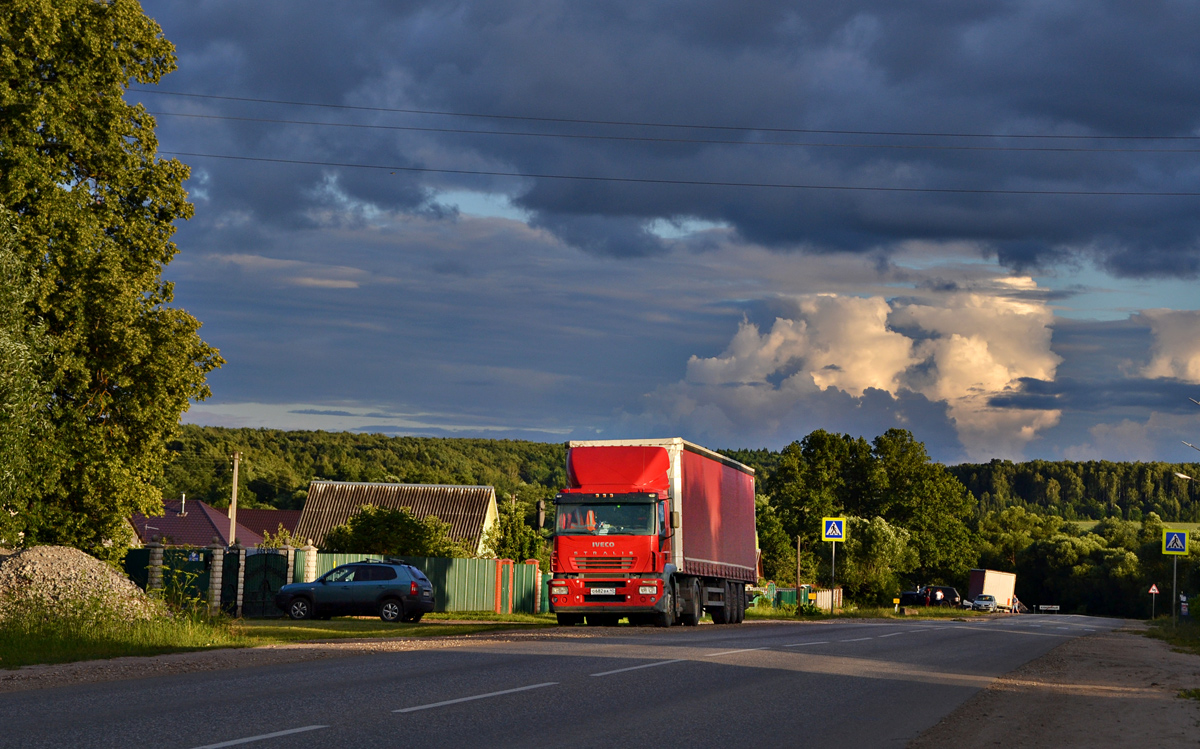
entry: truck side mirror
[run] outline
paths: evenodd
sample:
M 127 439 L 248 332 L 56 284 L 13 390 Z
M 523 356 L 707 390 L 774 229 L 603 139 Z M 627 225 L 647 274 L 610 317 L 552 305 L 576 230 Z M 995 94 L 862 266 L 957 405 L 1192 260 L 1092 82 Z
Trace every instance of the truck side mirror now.
M 673 529 L 677 529 L 681 527 L 681 516 L 679 511 L 671 511 L 671 526 Z

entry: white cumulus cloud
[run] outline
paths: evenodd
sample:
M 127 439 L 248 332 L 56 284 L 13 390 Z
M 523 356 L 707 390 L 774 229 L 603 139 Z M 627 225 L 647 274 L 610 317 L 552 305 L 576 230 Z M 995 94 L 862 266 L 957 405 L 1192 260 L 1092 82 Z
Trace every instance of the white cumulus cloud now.
M 786 429 L 788 417 L 819 396 L 827 410 L 834 391 L 848 395 L 840 408 L 858 408 L 871 388 L 896 396 L 916 393 L 944 406 L 970 459 L 1020 456 L 1025 445 L 1060 420 L 1060 412 L 990 407 L 990 399 L 1018 387 L 1020 378 L 1053 379 L 1061 359 L 1051 350 L 1053 311 L 1031 293 L 1037 286 L 1028 277 L 996 281 L 981 289 L 935 293 L 915 302 L 823 294 L 795 297 L 792 312 L 776 318 L 768 331 L 744 320 L 725 351 L 713 358 L 691 357 L 684 381 L 658 392 L 661 409 L 675 420 L 703 430 L 724 430 L 752 424 L 766 431 Z
M 1134 318 L 1149 324 L 1153 337 L 1150 362 L 1142 371 L 1143 376 L 1154 378 L 1173 378 L 1192 383 L 1200 383 L 1200 311 L 1182 311 L 1163 309 L 1145 310 Z

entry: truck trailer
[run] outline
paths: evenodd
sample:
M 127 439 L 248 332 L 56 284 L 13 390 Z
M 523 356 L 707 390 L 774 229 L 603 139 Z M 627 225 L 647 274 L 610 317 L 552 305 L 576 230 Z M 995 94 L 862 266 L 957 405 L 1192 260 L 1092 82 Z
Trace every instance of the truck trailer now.
M 680 438 L 614 441 L 569 441 L 566 468 L 569 486 L 557 493 L 549 604 L 561 625 L 614 625 L 624 616 L 633 624 L 696 625 L 706 611 L 716 623 L 741 623 L 746 609 L 746 585 L 755 583 L 757 562 L 754 471 L 747 466 Z
M 968 599 L 973 602 L 981 595 L 986 594 L 991 595 L 995 598 L 997 610 L 1012 611 L 1014 599 L 1016 574 L 1012 573 L 982 569 L 970 569 Z

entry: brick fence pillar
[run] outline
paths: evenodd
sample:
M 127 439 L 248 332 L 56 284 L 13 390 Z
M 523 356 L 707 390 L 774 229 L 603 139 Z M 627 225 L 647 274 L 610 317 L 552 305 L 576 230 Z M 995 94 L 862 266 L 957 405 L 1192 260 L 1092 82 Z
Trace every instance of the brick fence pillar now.
M 294 578 L 295 556 L 296 549 L 287 542 L 281 547 L 281 551 L 287 556 L 287 570 L 285 580 L 285 584 L 289 584 L 293 582 Z
M 147 572 L 147 593 L 161 595 L 163 588 L 163 545 L 155 538 L 145 546 L 149 551 L 149 556 Z
M 215 617 L 220 613 L 225 549 L 214 537 L 214 542 L 207 547 L 210 553 L 208 603 L 210 615 Z
M 312 545 L 312 539 L 308 539 L 306 545 L 303 549 L 305 552 L 305 557 L 304 582 L 312 582 L 316 580 L 318 568 L 318 549 Z

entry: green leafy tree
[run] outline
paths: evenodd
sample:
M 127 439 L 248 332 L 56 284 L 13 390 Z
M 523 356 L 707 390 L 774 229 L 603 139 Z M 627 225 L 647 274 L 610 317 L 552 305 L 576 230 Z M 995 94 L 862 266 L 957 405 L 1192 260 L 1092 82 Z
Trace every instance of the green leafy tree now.
M 771 580 L 782 586 L 794 586 L 796 582 L 796 552 L 794 540 L 787 533 L 766 496 L 757 496 L 756 501 L 756 523 L 759 547 L 762 557 L 763 574 L 767 580 Z
M 33 279 L 12 248 L 10 223 L 6 214 L 0 214 L 0 547 L 21 546 L 24 523 L 32 496 L 30 489 L 36 481 L 37 468 L 45 446 L 36 438 L 43 430 L 41 407 L 45 400 L 46 388 L 39 378 L 39 363 L 45 352 L 46 342 L 42 326 L 31 322 L 23 312 L 32 295 Z
M 0 203 L 16 214 L 14 245 L 34 285 L 23 316 L 44 326 L 48 346 L 38 377 L 50 390 L 40 407 L 46 426 L 38 438 L 48 449 L 29 508 L 20 519 L 26 542 L 65 543 L 107 558 L 119 557 L 129 536 L 127 519 L 133 512 L 161 513 L 159 485 L 166 456 L 165 443 L 191 400 L 209 395 L 204 376 L 222 361 L 198 336 L 199 322 L 184 311 L 170 307 L 174 292 L 160 275 L 177 250 L 171 239 L 175 221 L 192 215 L 182 184 L 189 172 L 181 162 L 156 158 L 155 122 L 141 105 L 128 105 L 122 97 L 130 83 L 154 84 L 175 67 L 173 48 L 135 0 L 12 0 L 0 5 Z
M 848 528 L 843 546 L 844 554 L 839 553 L 838 579 L 855 600 L 880 604 L 890 604 L 891 599 L 904 587 L 903 576 L 913 570 L 918 562 L 917 552 L 909 546 L 911 535 L 907 530 L 892 525 L 879 516 L 868 519 L 847 517 Z
M 450 526 L 434 517 L 419 518 L 404 508 L 394 509 L 365 505 L 346 524 L 334 527 L 326 535 L 323 542 L 323 551 L 338 553 L 356 553 L 398 556 L 436 557 L 463 557 L 470 556 L 463 546 L 448 537 Z
M 873 441 L 873 452 L 879 469 L 886 478 L 886 486 L 880 490 L 879 514 L 890 523 L 906 529 L 911 535 L 911 544 L 919 559 L 914 571 L 923 582 L 960 580 L 977 560 L 977 553 L 972 543 L 966 523 L 974 514 L 975 502 L 962 484 L 928 456 L 923 443 L 915 440 L 907 430 L 891 429 Z
M 509 501 L 498 502 L 498 515 L 496 523 L 486 533 L 484 539 L 484 547 L 491 556 L 500 559 L 510 559 L 520 563 L 530 559 L 540 559 L 542 569 L 548 569 L 549 560 L 545 537 L 526 522 L 524 508 L 510 497 Z

